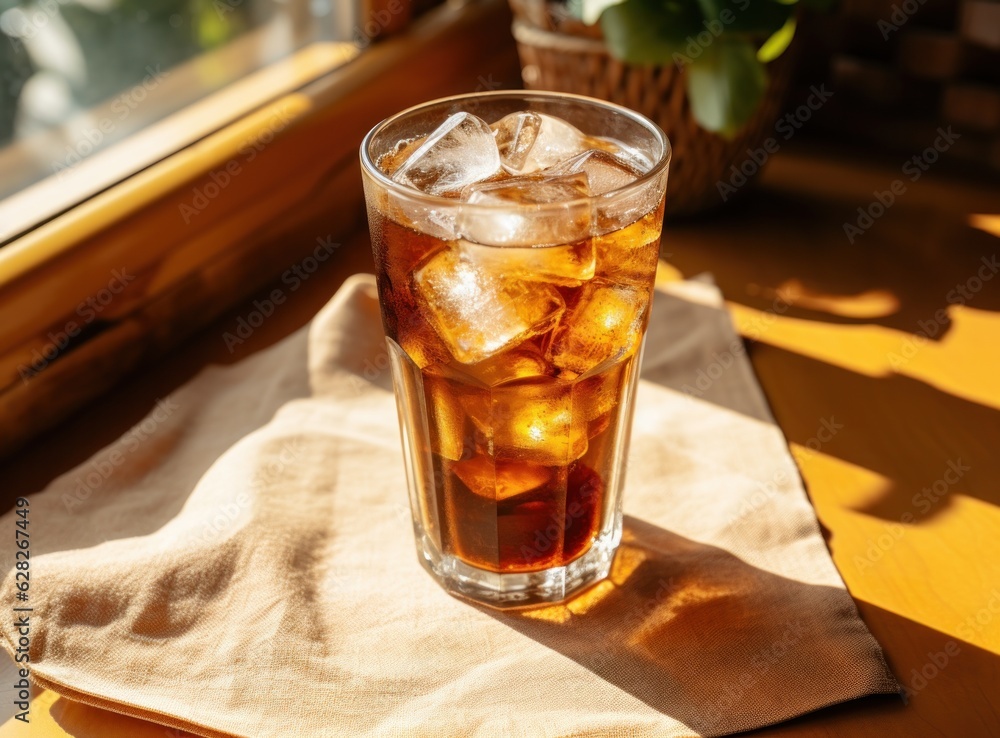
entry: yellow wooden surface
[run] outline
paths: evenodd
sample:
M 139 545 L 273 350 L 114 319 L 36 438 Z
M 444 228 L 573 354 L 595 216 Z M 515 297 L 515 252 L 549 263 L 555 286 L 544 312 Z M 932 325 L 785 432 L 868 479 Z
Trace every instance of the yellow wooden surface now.
M 868 626 L 883 645 L 892 669 L 915 693 L 908 706 L 893 697 L 870 698 L 829 708 L 759 733 L 784 736 L 1000 736 L 1000 411 L 1000 274 L 981 284 L 963 306 L 949 300 L 949 291 L 975 277 L 982 259 L 1000 255 L 1000 186 L 963 181 L 933 171 L 912 185 L 893 207 L 852 245 L 841 226 L 901 173 L 892 160 L 876 164 L 861 157 L 790 146 L 773 160 L 761 189 L 725 213 L 666 228 L 664 278 L 712 272 L 725 293 L 738 327 L 751 341 L 750 356 L 776 416 L 796 455 L 834 558 Z M 209 362 L 229 363 L 271 344 L 308 320 L 349 274 L 371 268 L 366 239 L 360 234 L 231 355 L 220 337 L 251 304 L 232 311 L 170 358 L 115 391 L 98 419 L 84 414 L 29 446 L 18 458 L 0 466 L 8 490 L 29 494 L 116 438 L 163 396 Z M 43 693 L 34 700 L 31 728 L 10 722 L 0 728 L 0 738 L 157 736 L 181 734 Z M 832 437 L 819 433 L 825 419 L 840 426 Z M 942 668 L 933 663 L 940 651 L 954 654 Z M 292 716 L 274 716 L 294 735 Z

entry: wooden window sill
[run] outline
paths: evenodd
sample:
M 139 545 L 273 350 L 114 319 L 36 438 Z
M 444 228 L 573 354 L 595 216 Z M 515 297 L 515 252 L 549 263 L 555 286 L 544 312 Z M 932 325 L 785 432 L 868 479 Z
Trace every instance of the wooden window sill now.
M 0 307 L 6 322 L 0 341 L 0 456 L 7 454 L 115 384 L 130 371 L 162 353 L 307 256 L 320 238 L 341 241 L 365 223 L 357 149 L 365 132 L 381 118 L 425 99 L 491 86 L 517 86 L 518 77 L 515 47 L 506 29 L 510 20 L 505 0 L 484 0 L 463 5 L 445 5 L 427 13 L 404 34 L 374 45 L 348 64 L 345 48 L 308 49 L 288 61 L 294 69 L 267 87 L 268 101 L 95 196 L 0 249 Z M 209 128 L 217 116 L 232 116 L 233 99 L 225 96 L 190 119 L 160 132 L 180 144 L 195 124 Z M 339 66 L 311 81 L 324 64 Z

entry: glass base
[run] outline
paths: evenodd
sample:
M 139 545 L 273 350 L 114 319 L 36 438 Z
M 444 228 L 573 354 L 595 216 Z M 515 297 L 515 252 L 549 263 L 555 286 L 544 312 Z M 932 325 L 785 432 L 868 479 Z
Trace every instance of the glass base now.
M 605 578 L 608 574 L 621 537 L 620 524 L 607 533 L 597 537 L 587 552 L 567 565 L 529 573 L 497 573 L 472 566 L 454 556 L 441 553 L 426 536 L 417 531 L 418 558 L 424 567 L 438 582 L 450 594 L 495 608 L 504 609 L 559 603 L 581 590 Z

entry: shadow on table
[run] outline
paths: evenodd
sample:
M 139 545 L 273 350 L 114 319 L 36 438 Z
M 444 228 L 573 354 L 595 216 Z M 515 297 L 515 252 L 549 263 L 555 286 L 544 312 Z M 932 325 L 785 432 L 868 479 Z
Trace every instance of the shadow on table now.
M 1000 680 L 1000 655 L 861 600 L 858 604 L 863 619 L 882 646 L 892 669 L 908 692 L 905 704 L 894 697 L 872 696 L 821 709 L 772 727 L 752 732 L 753 737 L 780 736 L 784 738 L 833 736 L 1000 736 L 1000 714 L 996 712 L 995 693 L 989 688 Z M 974 623 L 976 612 L 962 612 L 962 621 L 973 621 L 973 628 L 958 631 L 971 638 L 981 638 L 988 630 Z M 981 601 L 986 608 L 999 591 L 984 592 Z
M 763 312 L 772 309 L 779 289 L 794 297 L 784 316 L 844 324 L 875 324 L 910 333 L 922 332 L 932 340 L 940 340 L 950 329 L 949 319 L 925 332 L 920 327 L 934 321 L 935 312 L 960 298 L 951 291 L 977 276 L 983 260 L 1000 254 L 1000 239 L 968 224 L 966 215 L 926 206 L 920 199 L 902 199 L 852 244 L 844 234 L 843 224 L 857 219 L 856 208 L 871 199 L 870 191 L 859 202 L 834 199 L 822 191 L 808 192 L 764 188 L 749 194 L 744 200 L 713 214 L 712 221 L 669 222 L 663 237 L 664 253 L 686 276 L 711 270 L 727 298 Z M 995 274 L 968 295 L 968 304 L 980 310 L 1000 311 L 1000 274 Z
M 762 342 L 749 345 L 746 357 L 733 350 L 733 329 L 726 309 L 688 300 L 660 290 L 655 296 L 642 369 L 642 378 L 773 425 L 776 418 L 787 440 L 819 451 L 882 475 L 890 480 L 882 496 L 859 511 L 896 523 L 908 514 L 916 524 L 948 509 L 951 494 L 960 493 L 1000 506 L 1000 488 L 994 483 L 1000 476 L 1000 411 L 954 395 L 919 380 L 900 374 L 872 377 Z M 824 420 L 836 431 L 824 434 Z M 766 397 L 760 385 L 773 389 Z M 927 453 L 927 449 L 940 449 L 940 453 Z
M 847 592 L 838 588 L 808 585 L 764 572 L 717 548 L 694 542 L 630 517 L 626 518 L 625 537 L 610 577 L 564 605 L 508 613 L 482 608 L 483 612 L 578 664 L 658 711 L 707 734 L 744 729 L 753 724 L 789 720 L 753 734 L 786 736 L 996 735 L 999 722 L 990 700 L 990 687 L 1000 679 L 1000 656 L 874 605 L 858 602 L 865 623 L 882 645 L 892 670 L 911 692 L 909 706 L 894 694 L 850 699 L 868 691 L 857 667 L 866 663 L 877 676 L 877 656 L 848 648 L 860 625 Z M 61 728 L 75 738 L 185 738 L 188 734 L 58 697 L 49 712 Z M 978 638 L 992 626 L 976 624 L 977 613 L 968 612 L 969 637 Z M 286 725 L 292 717 L 275 714 L 275 726 Z M 574 697 L 557 691 L 552 698 L 573 703 Z M 987 609 L 992 594 L 984 591 L 982 602 Z M 503 700 L 502 684 L 495 694 Z
M 698 543 L 627 516 L 624 538 L 610 578 L 563 605 L 507 613 L 481 608 L 492 617 L 577 663 L 656 710 L 705 735 L 719 735 L 774 723 L 861 696 L 893 692 L 893 685 L 845 589 L 805 584 L 765 572 L 718 548 Z M 861 603 L 864 619 L 886 650 L 893 670 L 913 693 L 909 709 L 895 696 L 868 697 L 793 723 L 781 735 L 814 734 L 818 722 L 833 720 L 858 730 L 846 734 L 880 734 L 872 726 L 884 725 L 892 734 L 920 735 L 930 724 L 951 735 L 986 735 L 992 709 L 988 696 L 973 685 L 994 683 L 1000 671 L 1000 659 L 994 654 L 872 605 Z M 951 709 L 960 695 L 964 704 L 960 715 Z M 935 658 L 938 666 L 926 667 Z
M 780 721 L 817 708 L 868 694 L 895 692 L 896 686 L 845 589 L 805 584 L 766 572 L 721 549 L 692 541 L 632 517 L 626 517 L 623 541 L 610 577 L 567 604 L 510 613 L 482 609 L 505 624 L 571 659 L 644 703 L 705 735 L 719 735 Z
M 948 509 L 952 494 L 964 494 L 1000 507 L 1000 489 L 995 482 L 1000 476 L 1000 411 L 966 400 L 904 375 L 894 374 L 884 377 L 868 376 L 769 345 L 759 343 L 752 352 L 755 370 L 764 386 L 775 388 L 768 399 L 787 439 L 800 444 L 815 443 L 821 419 L 834 419 L 842 428 L 820 448 L 821 452 L 888 477 L 888 486 L 879 498 L 859 509 L 864 513 L 896 522 L 908 514 L 916 524 Z

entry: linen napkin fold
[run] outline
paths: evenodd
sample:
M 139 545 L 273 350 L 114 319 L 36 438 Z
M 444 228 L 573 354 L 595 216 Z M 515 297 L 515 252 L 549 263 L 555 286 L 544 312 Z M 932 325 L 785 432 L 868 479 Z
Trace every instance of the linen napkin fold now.
M 413 544 L 396 414 L 373 277 L 352 277 L 308 327 L 233 367 L 208 369 L 167 399 L 121 440 L 31 498 L 31 672 L 36 683 L 80 701 L 207 736 L 525 736 L 714 736 L 760 727 L 858 696 L 899 690 L 878 645 L 861 620 L 829 556 L 781 432 L 773 421 L 714 285 L 682 282 L 657 290 L 640 386 L 625 493 L 626 532 L 610 578 L 567 604 L 511 614 L 474 606 L 446 595 L 418 565 Z M 11 547 L 0 547 L 6 577 L 0 596 L 9 603 L 15 595 Z M 12 653 L 19 636 L 6 618 L 2 642 Z M 14 510 L 0 519 L 0 530 L 14 530 Z

